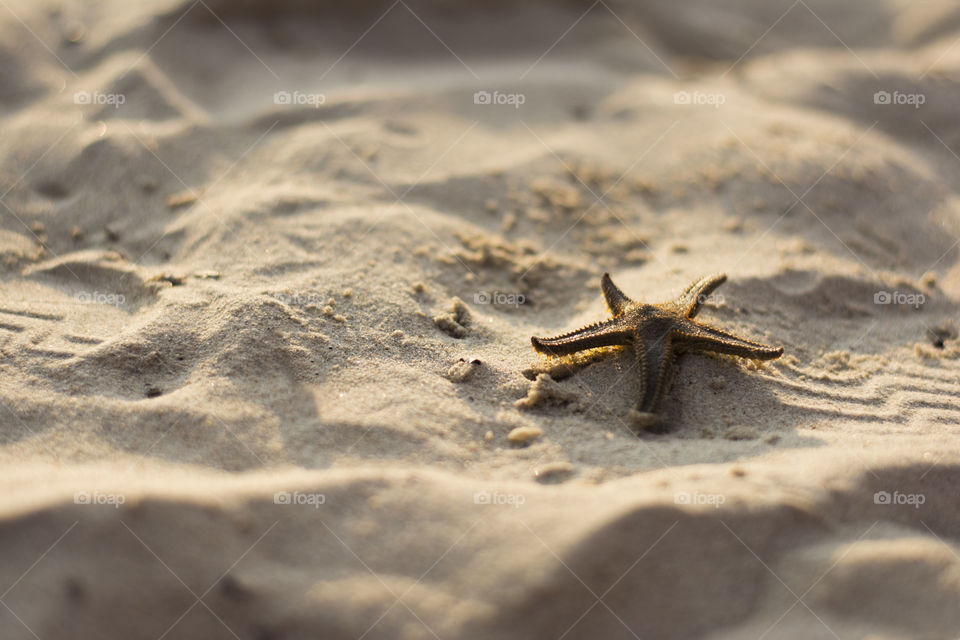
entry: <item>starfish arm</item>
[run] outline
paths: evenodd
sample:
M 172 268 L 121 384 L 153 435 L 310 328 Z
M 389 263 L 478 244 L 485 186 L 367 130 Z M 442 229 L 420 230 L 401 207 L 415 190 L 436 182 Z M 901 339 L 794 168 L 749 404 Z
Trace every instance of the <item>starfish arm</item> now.
M 783 348 L 771 346 L 737 337 L 722 330 L 699 323 L 692 320 L 688 320 L 678 323 L 673 333 L 674 340 L 678 349 L 687 352 L 713 352 L 753 359 L 766 360 L 778 358 L 783 354 Z
M 636 408 L 639 412 L 655 413 L 668 390 L 675 355 L 673 349 L 672 336 L 668 333 L 657 340 L 637 340 L 635 344 L 636 357 L 640 383 L 639 396 Z
M 726 281 L 726 274 L 717 274 L 701 278 L 693 283 L 677 298 L 666 304 L 678 313 L 686 317 L 692 318 L 696 316 L 702 304 L 711 293 Z
M 632 301 L 613 283 L 609 273 L 605 272 L 601 278 L 601 284 L 602 292 L 611 313 L 616 316 L 622 313 L 627 304 Z
M 534 348 L 538 352 L 550 355 L 568 355 L 581 351 L 601 347 L 632 344 L 633 333 L 615 321 L 607 321 L 590 325 L 574 331 L 551 338 L 544 338 L 532 337 L 531 341 Z

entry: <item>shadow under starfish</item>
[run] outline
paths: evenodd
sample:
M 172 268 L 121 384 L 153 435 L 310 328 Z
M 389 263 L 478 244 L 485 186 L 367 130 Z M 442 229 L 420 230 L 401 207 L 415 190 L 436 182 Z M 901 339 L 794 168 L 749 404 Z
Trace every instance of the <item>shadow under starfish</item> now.
M 708 296 L 726 280 L 725 274 L 704 277 L 690 285 L 680 296 L 669 302 L 654 304 L 636 302 L 627 297 L 611 280 L 609 273 L 604 273 L 601 279 L 601 288 L 612 318 L 553 338 L 531 338 L 535 351 L 552 356 L 564 356 L 602 347 L 622 346 L 633 348 L 640 381 L 639 400 L 630 415 L 634 427 L 641 430 L 656 428 L 663 422 L 657 412 L 669 386 L 676 356 L 683 353 L 711 352 L 758 360 L 776 359 L 783 354 L 783 347 L 773 347 L 741 338 L 693 319 Z

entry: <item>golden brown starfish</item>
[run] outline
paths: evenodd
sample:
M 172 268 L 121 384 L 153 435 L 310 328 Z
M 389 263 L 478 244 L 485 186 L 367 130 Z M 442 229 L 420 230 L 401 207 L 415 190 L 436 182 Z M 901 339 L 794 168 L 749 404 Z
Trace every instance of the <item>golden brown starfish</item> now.
M 557 356 L 573 354 L 580 351 L 612 346 L 632 347 L 636 356 L 640 380 L 639 400 L 630 415 L 636 427 L 652 428 L 661 422 L 656 413 L 667 389 L 676 355 L 691 352 L 713 352 L 760 360 L 775 359 L 783 354 L 783 348 L 769 346 L 737 337 L 721 330 L 693 320 L 706 298 L 727 279 L 725 274 L 704 277 L 693 283 L 675 300 L 658 304 L 633 302 L 613 282 L 607 272 L 601 277 L 601 289 L 613 318 L 552 338 L 531 338 L 533 346 L 540 353 Z

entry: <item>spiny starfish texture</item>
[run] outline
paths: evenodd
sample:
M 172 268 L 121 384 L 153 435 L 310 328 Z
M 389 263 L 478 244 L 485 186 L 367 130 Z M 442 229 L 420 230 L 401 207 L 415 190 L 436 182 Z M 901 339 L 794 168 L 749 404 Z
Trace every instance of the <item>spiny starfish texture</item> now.
M 702 304 L 713 291 L 726 281 L 726 275 L 721 274 L 705 277 L 693 283 L 678 297 L 672 301 L 656 304 L 636 302 L 627 297 L 612 281 L 607 272 L 601 278 L 601 289 L 613 318 L 552 338 L 530 338 L 537 352 L 553 356 L 571 355 L 577 352 L 604 347 L 621 346 L 633 348 L 640 381 L 639 399 L 630 416 L 636 428 L 649 429 L 662 423 L 657 411 L 668 388 L 676 356 L 683 353 L 712 352 L 759 360 L 775 359 L 783 354 L 783 348 L 770 346 L 747 340 L 694 320 Z

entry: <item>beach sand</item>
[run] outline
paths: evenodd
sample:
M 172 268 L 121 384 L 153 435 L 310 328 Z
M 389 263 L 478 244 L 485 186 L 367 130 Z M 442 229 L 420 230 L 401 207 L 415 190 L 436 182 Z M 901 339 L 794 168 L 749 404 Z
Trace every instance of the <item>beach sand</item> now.
M 960 9 L 946 1 L 557 2 L 330 2 L 193 0 L 3 1 L 0 10 L 0 381 L 0 636 L 13 639 L 616 638 L 956 638 L 960 633 L 960 345 L 958 337 L 960 206 Z M 612 353 L 572 374 L 532 350 L 530 336 L 551 336 L 609 317 L 598 284 L 605 270 L 634 300 L 667 301 L 698 277 L 723 271 L 729 279 L 706 303 L 697 319 L 786 351 L 770 363 L 684 354 L 663 408 L 667 431 L 636 435 L 629 424 L 639 385 L 631 352 Z

